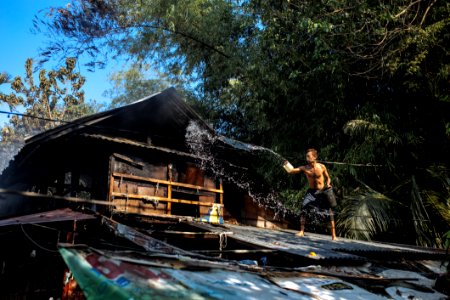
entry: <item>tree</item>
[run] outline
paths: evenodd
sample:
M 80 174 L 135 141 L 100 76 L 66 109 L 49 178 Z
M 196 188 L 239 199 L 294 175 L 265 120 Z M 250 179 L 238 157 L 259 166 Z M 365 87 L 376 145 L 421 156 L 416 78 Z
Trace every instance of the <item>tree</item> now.
M 109 97 L 111 101 L 110 107 L 116 107 L 128 104 L 165 89 L 169 86 L 169 82 L 163 79 L 161 74 L 159 74 L 160 79 L 153 75 L 154 78 L 148 79 L 151 75 L 149 71 L 150 67 L 146 64 L 133 63 L 127 70 L 120 71 L 115 73 L 110 76 L 110 79 L 113 84 L 113 88 L 109 90 L 105 91 L 104 95 Z
M 419 194 L 436 188 L 435 182 L 421 175 L 431 165 L 446 168 L 449 164 L 447 153 L 449 149 L 449 107 L 448 103 L 450 67 L 447 46 L 449 42 L 450 7 L 443 1 L 302 1 L 226 1 L 222 0 L 168 1 L 101 1 L 92 0 L 78 2 L 63 8 L 54 9 L 49 19 L 40 20 L 56 42 L 47 49 L 47 55 L 60 51 L 78 54 L 85 51 L 97 57 L 103 51 L 109 51 L 147 62 L 155 66 L 188 89 L 194 85 L 198 103 L 202 104 L 207 118 L 215 120 L 215 126 L 220 132 L 273 149 L 291 158 L 311 146 L 321 149 L 322 158 L 356 164 L 384 165 L 382 168 L 333 167 L 331 171 L 340 179 L 340 184 L 350 191 L 368 187 L 372 188 L 366 196 L 373 195 L 375 190 L 387 197 L 371 197 L 377 201 L 385 199 L 401 199 L 394 202 L 411 208 L 411 214 L 404 219 L 403 224 L 430 209 L 431 203 Z M 370 231 L 368 237 L 387 229 L 381 222 L 398 217 L 390 205 L 379 203 L 370 207 L 379 212 L 367 217 L 378 223 L 371 232 L 371 221 L 360 225 Z M 278 166 L 269 168 L 264 163 L 261 171 L 266 177 L 279 178 Z M 422 231 L 416 226 L 417 234 L 424 238 L 428 234 L 438 235 L 444 230 L 445 222 L 436 229 Z M 288 183 L 282 180 L 271 180 L 280 189 L 288 189 Z M 347 208 L 361 203 L 350 198 L 343 205 Z M 447 205 L 445 196 L 440 196 L 439 203 Z M 58 42 L 55 37 L 63 38 L 65 42 Z
M 9 123 L 2 128 L 1 135 L 2 155 L 4 164 L 2 170 L 23 144 L 26 137 L 54 127 L 63 123 L 77 118 L 95 111 L 94 103 L 86 103 L 84 99 L 84 92 L 82 89 L 86 79 L 77 72 L 74 72 L 76 64 L 76 59 L 67 57 L 65 65 L 57 70 L 52 70 L 48 72 L 44 69 L 40 70 L 38 76 L 38 83 L 35 83 L 35 79 L 33 75 L 33 59 L 27 59 L 25 66 L 26 74 L 24 78 L 17 76 L 11 80 L 9 76 L 4 76 L 3 84 L 10 83 L 11 94 L 0 93 L 0 100 L 8 105 L 12 114 Z

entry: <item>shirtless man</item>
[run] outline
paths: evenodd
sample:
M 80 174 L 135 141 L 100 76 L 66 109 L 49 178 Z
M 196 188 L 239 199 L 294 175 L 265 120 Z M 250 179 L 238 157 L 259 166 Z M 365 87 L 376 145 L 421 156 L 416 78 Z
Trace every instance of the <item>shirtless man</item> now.
M 317 162 L 318 155 L 316 149 L 308 149 L 306 152 L 306 160 L 308 165 L 295 168 L 287 161 L 285 161 L 284 166 L 285 170 L 290 174 L 294 174 L 303 172 L 308 180 L 309 188 L 304 197 L 300 219 L 300 230 L 297 234 L 297 236 L 304 236 L 305 223 L 306 219 L 306 212 L 307 208 L 313 206 L 322 208 L 326 202 L 325 195 L 320 191 L 326 188 L 331 188 L 331 179 L 325 166 Z M 330 213 L 331 230 L 332 240 L 336 240 L 334 217 L 331 207 L 327 207 Z

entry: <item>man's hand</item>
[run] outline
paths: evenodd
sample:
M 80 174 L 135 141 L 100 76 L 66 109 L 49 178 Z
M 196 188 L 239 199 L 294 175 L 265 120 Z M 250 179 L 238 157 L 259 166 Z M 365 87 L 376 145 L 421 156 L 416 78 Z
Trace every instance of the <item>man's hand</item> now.
M 293 167 L 287 160 L 285 162 L 284 160 L 283 167 L 286 171 L 287 173 L 291 173 L 294 168 Z

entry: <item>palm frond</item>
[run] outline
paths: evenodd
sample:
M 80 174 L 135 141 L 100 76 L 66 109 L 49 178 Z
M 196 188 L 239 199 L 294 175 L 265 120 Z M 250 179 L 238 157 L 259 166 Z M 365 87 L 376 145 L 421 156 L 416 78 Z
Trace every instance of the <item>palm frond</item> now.
M 374 139 L 378 141 L 382 139 L 385 143 L 392 144 L 400 144 L 402 141 L 399 135 L 392 130 L 388 128 L 388 126 L 379 122 L 374 121 L 370 121 L 362 119 L 355 119 L 349 121 L 345 124 L 343 129 L 344 133 L 350 136 L 355 137 L 364 137 L 366 141 L 368 139 L 372 140 Z
M 340 234 L 350 238 L 366 240 L 371 240 L 376 234 L 387 231 L 389 227 L 392 223 L 397 224 L 398 220 L 393 217 L 394 207 L 396 207 L 397 203 L 383 194 L 376 191 L 364 184 L 365 190 L 354 195 L 344 197 L 343 208 L 339 215 L 337 223 L 337 227 Z
M 444 202 L 447 206 L 449 211 L 450 207 L 450 176 L 449 176 L 447 168 L 443 166 L 433 166 L 431 167 L 426 169 L 427 173 L 441 182 L 443 189 L 443 194 L 445 194 L 441 196 L 441 200 L 445 200 L 441 202 Z
M 437 215 L 439 215 L 450 227 L 450 212 L 449 199 L 444 199 L 443 200 L 441 195 L 435 191 L 422 191 L 423 195 L 426 201 L 431 207 Z
M 440 238 L 435 229 L 424 204 L 424 200 L 422 194 L 414 176 L 412 176 L 411 185 L 412 185 L 411 196 L 411 206 L 410 206 L 413 219 L 413 222 L 416 234 L 416 243 L 421 246 L 440 247 L 439 242 Z
M 344 127 L 344 133 L 351 135 L 357 135 L 364 134 L 370 131 L 387 131 L 387 129 L 383 125 L 361 119 L 355 119 L 347 122 Z

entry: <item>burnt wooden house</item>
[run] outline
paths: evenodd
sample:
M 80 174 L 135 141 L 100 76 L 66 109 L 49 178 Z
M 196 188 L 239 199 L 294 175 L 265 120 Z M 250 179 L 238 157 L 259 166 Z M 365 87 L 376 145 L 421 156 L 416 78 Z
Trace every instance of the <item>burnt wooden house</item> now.
M 195 153 L 186 143 L 187 126 L 194 123 L 202 132 L 216 137 L 214 130 L 171 88 L 123 107 L 84 117 L 31 137 L 0 177 L 0 188 L 11 191 L 24 191 L 41 195 L 78 198 L 86 200 L 93 210 L 111 214 L 120 213 L 146 215 L 174 215 L 198 217 L 204 216 L 214 203 L 219 204 L 225 221 L 272 228 L 288 226 L 286 221 L 275 221 L 273 211 L 256 205 L 247 192 L 209 169 L 199 166 L 206 158 L 204 153 Z M 239 174 L 251 173 L 246 163 L 249 154 L 240 147 L 243 143 L 222 138 L 212 151 L 218 160 L 222 161 L 228 173 Z M 8 195 L 8 201 L 0 201 L 0 217 L 12 216 L 61 205 L 61 201 L 42 201 L 19 195 Z

